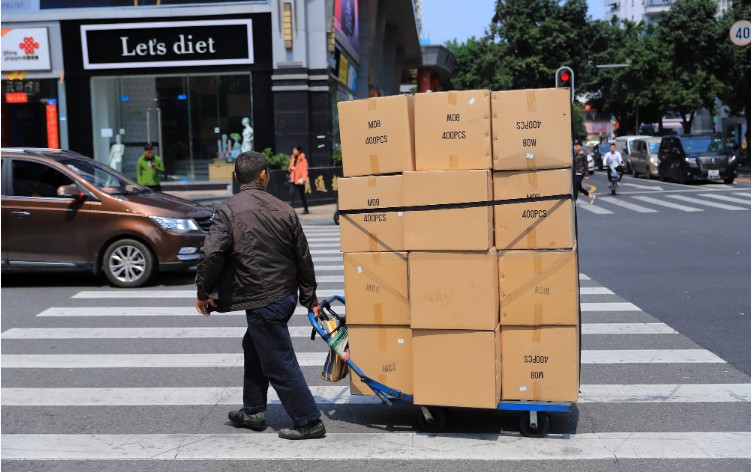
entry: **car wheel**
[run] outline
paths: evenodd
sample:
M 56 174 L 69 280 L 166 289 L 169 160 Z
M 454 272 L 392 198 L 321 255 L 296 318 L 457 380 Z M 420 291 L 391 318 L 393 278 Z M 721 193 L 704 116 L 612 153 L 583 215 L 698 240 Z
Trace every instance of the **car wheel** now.
M 726 178 L 725 180 L 724 178 L 724 183 L 730 185 L 734 183 L 735 178 Z
M 111 283 L 116 286 L 126 288 L 133 288 L 142 286 L 147 282 L 153 273 L 155 268 L 154 258 L 150 250 L 141 242 L 131 239 L 123 239 L 115 242 L 109 246 L 105 253 L 103 261 L 103 271 Z

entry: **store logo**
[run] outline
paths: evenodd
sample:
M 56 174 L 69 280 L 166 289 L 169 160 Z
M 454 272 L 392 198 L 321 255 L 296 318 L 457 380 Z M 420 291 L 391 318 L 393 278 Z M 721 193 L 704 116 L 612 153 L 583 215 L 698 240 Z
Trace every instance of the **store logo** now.
M 19 44 L 20 49 L 24 50 L 25 54 L 31 55 L 40 47 L 39 43 L 35 41 L 33 37 L 24 37 L 23 42 Z

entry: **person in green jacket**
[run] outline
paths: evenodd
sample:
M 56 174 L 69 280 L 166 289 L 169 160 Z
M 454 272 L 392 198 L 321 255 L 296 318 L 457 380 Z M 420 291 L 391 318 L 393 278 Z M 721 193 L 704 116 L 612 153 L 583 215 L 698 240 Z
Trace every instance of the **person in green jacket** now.
M 144 152 L 139 158 L 137 162 L 137 182 L 142 185 L 156 191 L 161 191 L 159 177 L 159 173 L 165 171 L 164 166 L 160 157 L 154 154 L 153 148 L 150 144 L 144 145 Z

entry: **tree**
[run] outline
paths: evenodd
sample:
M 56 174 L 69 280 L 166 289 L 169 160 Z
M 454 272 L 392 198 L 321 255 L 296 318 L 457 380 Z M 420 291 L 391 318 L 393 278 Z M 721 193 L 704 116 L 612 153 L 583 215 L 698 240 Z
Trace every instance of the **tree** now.
M 510 88 L 510 78 L 501 64 L 502 48 L 499 44 L 494 43 L 486 38 L 478 39 L 471 37 L 464 43 L 459 43 L 455 40 L 446 42 L 446 47 L 452 51 L 456 58 L 453 75 L 451 79 L 451 88 L 459 90 L 486 89 L 496 90 Z
M 718 4 L 713 0 L 678 0 L 662 18 L 658 32 L 658 40 L 666 49 L 669 64 L 661 87 L 666 109 L 674 112 L 681 116 L 685 132 L 690 133 L 695 111 L 702 108 L 713 109 L 715 98 L 723 92 L 724 86 L 721 80 L 721 30 L 719 22 L 716 18 Z
M 743 46 L 737 46 L 731 42 L 728 33 L 732 24 L 737 21 L 751 18 L 751 3 L 736 1 L 721 22 L 720 31 L 723 36 L 721 44 L 723 52 L 724 66 L 723 82 L 727 85 L 720 98 L 730 109 L 731 114 L 738 116 L 744 115 L 746 119 L 746 142 L 751 145 L 751 85 L 751 45 Z M 749 151 L 747 147 L 745 159 L 749 158 Z

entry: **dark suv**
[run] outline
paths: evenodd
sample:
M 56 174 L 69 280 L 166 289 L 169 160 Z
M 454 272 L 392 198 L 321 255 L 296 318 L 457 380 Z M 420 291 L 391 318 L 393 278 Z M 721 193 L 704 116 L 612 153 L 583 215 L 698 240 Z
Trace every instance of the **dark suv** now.
M 662 138 L 658 154 L 659 164 L 659 175 L 662 180 L 674 180 L 683 184 L 695 181 L 706 180 L 712 181 L 721 180 L 728 184 L 732 184 L 737 176 L 736 170 L 738 165 L 737 157 L 728 152 L 720 138 L 708 135 L 687 135 L 683 136 L 666 136 Z
M 97 274 L 104 273 L 115 286 L 136 287 L 143 285 L 158 270 L 177 270 L 189 268 L 197 263 L 200 248 L 211 223 L 211 212 L 196 204 L 143 187 L 113 169 L 74 152 L 49 149 L 2 149 L 2 270 L 89 270 Z

